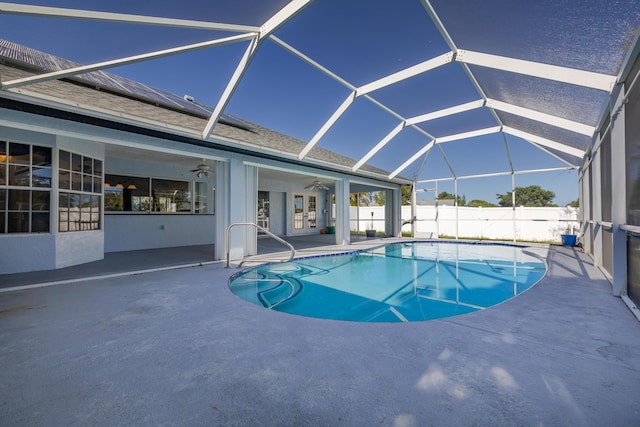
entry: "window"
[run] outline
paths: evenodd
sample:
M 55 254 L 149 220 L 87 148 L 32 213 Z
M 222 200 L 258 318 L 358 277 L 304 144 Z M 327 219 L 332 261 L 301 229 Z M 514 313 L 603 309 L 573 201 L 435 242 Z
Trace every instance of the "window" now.
M 0 140 L 0 233 L 50 233 L 50 209 L 52 168 L 51 159 L 52 148 Z
M 179 181 L 156 179 L 152 179 L 152 212 L 172 213 L 179 212 L 191 213 L 191 195 L 189 191 L 189 183 L 184 181 Z
M 105 212 L 115 212 L 119 211 L 136 212 L 144 212 L 148 213 L 150 209 L 150 193 L 149 178 L 133 177 L 107 174 L 105 177 Z
M 194 203 L 194 213 L 199 213 L 206 214 L 208 210 L 207 195 L 207 184 L 203 182 L 194 182 L 195 188 L 194 194 L 195 192 Z
M 195 190 L 195 197 L 191 189 L 191 183 L 188 181 L 106 174 L 105 179 L 105 212 L 171 213 L 183 213 L 187 214 L 194 213 L 207 213 L 207 202 L 206 183 L 197 182 L 192 186 Z
M 62 232 L 91 230 L 99 230 L 100 226 L 103 164 L 101 160 L 66 151 L 59 150 L 59 190 L 58 203 L 59 212 L 58 219 L 58 230 Z

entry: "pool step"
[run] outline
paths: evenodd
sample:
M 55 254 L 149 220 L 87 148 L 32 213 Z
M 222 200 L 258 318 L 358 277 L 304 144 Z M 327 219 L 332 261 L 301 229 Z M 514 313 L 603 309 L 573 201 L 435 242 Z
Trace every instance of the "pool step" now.
M 281 277 L 277 281 L 271 280 L 269 281 L 272 286 L 269 289 L 262 290 L 257 293 L 258 298 L 264 307 L 269 308 L 273 308 L 295 297 L 302 289 L 302 285 L 297 279 Z M 277 285 L 273 286 L 274 281 Z

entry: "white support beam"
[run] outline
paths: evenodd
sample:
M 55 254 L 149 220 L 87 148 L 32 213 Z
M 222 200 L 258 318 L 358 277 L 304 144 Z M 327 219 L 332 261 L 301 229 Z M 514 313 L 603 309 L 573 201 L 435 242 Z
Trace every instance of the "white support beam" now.
M 475 76 L 471 71 L 468 64 L 460 63 L 463 70 L 478 93 L 485 102 L 488 98 L 486 94 L 478 82 Z M 499 126 L 504 126 L 501 120 L 493 108 L 489 110 Z
M 5 90 L 36 83 L 52 80 L 60 79 L 86 73 L 145 61 L 174 55 L 231 43 L 245 41 L 255 38 L 257 33 L 250 33 L 224 38 L 173 48 L 103 62 L 66 69 L 0 83 L 0 88 Z
M 529 170 L 515 171 L 511 172 L 511 171 L 491 173 L 471 175 L 460 176 L 456 177 L 448 177 L 423 180 L 416 181 L 416 184 L 422 184 L 440 181 L 451 181 L 456 179 L 458 180 L 473 179 L 495 177 L 517 175 L 535 173 L 556 172 L 572 170 L 577 169 L 573 167 L 557 167 L 555 168 L 548 168 Z
M 17 4 L 0 2 L 0 14 L 7 14 L 29 16 L 76 19 L 132 24 L 139 24 L 161 26 L 222 31 L 237 32 L 245 33 L 250 32 L 258 33 L 261 29 L 255 26 L 239 25 L 189 20 L 138 15 L 114 13 L 83 10 L 62 8 L 22 5 Z
M 399 124 L 392 130 L 372 149 L 364 156 L 352 167 L 352 171 L 356 171 L 367 161 L 379 151 L 390 141 L 403 130 L 405 126 L 404 122 Z
M 591 137 L 592 137 L 595 131 L 595 127 L 587 125 L 548 114 L 521 107 L 511 104 L 492 99 L 487 99 L 486 106 L 490 108 L 530 119 L 574 132 Z
M 449 135 L 444 137 L 436 138 L 436 144 L 438 144 L 464 139 L 480 136 L 496 133 L 501 131 L 501 126 L 496 126 L 494 127 L 486 128 L 457 134 Z
M 482 107 L 484 104 L 484 100 L 476 100 L 463 104 L 436 111 L 418 116 L 413 117 L 406 120 L 407 125 L 411 125 L 428 121 L 452 115 L 468 111 Z
M 268 38 L 286 50 L 325 74 L 351 91 L 355 92 L 357 88 L 330 70 L 275 36 L 272 35 Z M 375 99 L 368 94 L 362 96 L 389 114 L 401 121 L 406 122 L 407 120 L 399 114 Z M 414 124 L 407 124 L 413 128 L 413 129 L 431 139 L 435 138 L 424 130 Z
M 260 29 L 260 35 L 251 42 L 240 61 L 234 72 L 213 112 L 208 121 L 202 134 L 203 139 L 207 139 L 210 135 L 224 109 L 230 100 L 244 74 L 248 68 L 264 38 L 269 36 L 273 32 L 311 3 L 314 0 L 293 0 L 285 6 L 271 17 Z
M 270 35 L 268 40 L 272 41 L 287 51 L 310 65 L 328 76 L 337 82 L 341 84 L 351 91 L 355 91 L 356 87 L 337 75 L 333 72 L 301 52 L 287 43 L 283 41 L 274 35 Z
M 206 125 L 202 133 L 202 137 L 205 141 L 209 137 L 219 119 L 222 112 L 228 103 L 233 93 L 237 87 L 242 77 L 246 71 L 257 50 L 259 43 L 258 39 L 254 38 L 250 43 L 234 72 Z
M 413 178 L 413 183 L 415 189 L 415 180 L 422 175 L 430 154 L 432 154 L 430 150 L 425 153 L 419 168 Z
M 300 160 L 304 159 L 309 152 L 329 130 L 349 107 L 353 103 L 356 98 L 356 94 L 355 91 L 350 93 L 347 97 L 339 107 L 321 128 L 314 136 L 311 140 L 298 155 L 298 159 Z
M 407 119 L 375 99 L 369 95 L 364 95 L 363 98 L 368 100 L 389 114 L 401 121 L 406 123 Z M 435 139 L 435 137 L 430 134 L 423 129 L 413 124 L 406 126 L 411 126 L 413 129 L 430 139 Z
M 584 155 L 584 151 L 576 148 L 571 147 L 561 143 L 537 136 L 529 133 L 505 126 L 503 128 L 503 132 L 510 134 L 546 147 L 577 157 L 581 159 Z
M 615 76 L 558 66 L 500 56 L 465 50 L 458 50 L 455 60 L 469 65 L 470 64 L 546 79 L 590 88 L 609 92 L 612 90 L 616 80 Z
M 280 27 L 314 1 L 315 0 L 292 0 L 285 6 L 270 18 L 266 23 L 262 25 L 260 33 L 260 39 L 267 37 L 277 30 Z
M 439 143 L 438 145 L 436 140 L 436 145 L 441 153 L 442 156 L 450 171 L 454 178 L 457 178 L 457 175 L 444 150 L 440 144 Z
M 513 162 L 510 149 L 508 143 L 506 134 L 503 132 L 502 131 L 503 140 L 505 145 L 505 149 L 507 154 L 509 164 L 511 172 L 514 172 Z
M 420 0 L 431 19 L 441 34 L 447 44 L 452 51 L 456 52 L 457 50 L 455 43 L 437 14 L 431 4 L 429 0 Z
M 407 68 L 360 87 L 357 90 L 357 96 L 361 96 L 374 91 L 399 82 L 439 67 L 453 61 L 453 52 L 449 52 Z
M 525 140 L 525 143 L 526 142 L 538 149 L 551 156 L 555 158 L 559 161 L 563 163 L 572 168 L 576 169 L 578 168 L 577 161 L 575 164 L 568 161 L 564 159 L 555 153 L 552 152 L 548 149 L 530 140 Z
M 354 99 L 350 100 L 351 103 L 358 95 L 355 93 L 357 89 L 356 87 L 325 67 L 272 34 L 269 39 L 297 57 L 306 62 L 313 67 L 322 72 L 354 93 Z M 341 111 L 337 117 L 332 117 L 318 133 L 314 137 L 306 148 L 299 155 L 300 159 L 304 158 L 308 152 L 322 137 L 341 115 L 345 111 Z M 402 116 L 385 105 L 375 99 L 368 94 L 361 95 L 368 100 L 384 111 L 402 122 L 408 121 Z M 430 139 L 434 139 L 434 137 L 424 130 L 414 124 L 407 124 L 415 130 Z M 324 128 L 328 125 L 328 128 Z
M 432 140 L 424 147 L 412 156 L 400 166 L 396 169 L 389 175 L 389 179 L 393 179 L 411 164 L 415 161 L 420 157 L 424 155 L 432 149 L 435 144 L 435 140 Z

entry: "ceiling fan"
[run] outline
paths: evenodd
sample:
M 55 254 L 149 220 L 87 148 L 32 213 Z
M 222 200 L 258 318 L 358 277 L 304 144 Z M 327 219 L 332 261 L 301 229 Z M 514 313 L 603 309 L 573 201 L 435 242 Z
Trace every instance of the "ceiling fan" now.
M 312 184 L 305 187 L 305 189 L 316 190 L 316 191 L 321 190 L 327 191 L 331 189 L 330 188 L 324 185 L 317 179 L 315 180 L 314 180 Z
M 204 164 L 204 159 L 203 163 L 199 164 L 195 169 L 191 170 L 191 172 L 196 173 L 196 178 L 208 177 L 210 172 L 210 166 L 205 163 Z

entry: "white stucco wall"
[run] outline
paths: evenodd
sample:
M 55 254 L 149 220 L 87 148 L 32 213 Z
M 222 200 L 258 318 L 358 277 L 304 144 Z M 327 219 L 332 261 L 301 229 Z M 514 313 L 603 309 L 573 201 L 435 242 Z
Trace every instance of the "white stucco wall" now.
M 269 195 L 270 209 L 270 231 L 277 235 L 284 235 L 286 231 L 286 225 L 285 221 L 286 215 L 286 193 L 271 191 Z
M 9 234 L 0 236 L 0 274 L 9 274 L 30 271 L 50 270 L 84 263 L 102 259 L 104 240 L 102 231 L 88 231 L 86 232 L 73 232 L 54 234 L 43 233 L 39 234 Z
M 104 240 L 102 231 L 57 233 L 58 205 L 58 194 L 57 153 L 56 149 L 62 149 L 99 159 L 104 159 L 104 144 L 90 140 L 14 128 L 0 127 L 0 134 L 2 139 L 17 142 L 51 147 L 53 167 L 51 193 L 50 220 L 50 233 L 34 234 L 16 234 L 0 235 L 0 274 L 19 273 L 17 272 L 46 270 L 70 266 L 102 259 Z M 36 129 L 37 123 L 47 121 L 41 118 L 36 118 L 19 115 Z
M 213 244 L 215 236 L 214 221 L 216 216 L 210 215 L 201 215 L 127 214 L 107 214 L 104 221 L 105 241 L 104 248 L 105 252 L 115 252 L 133 250 L 208 244 Z
M 55 268 L 55 240 L 53 234 L 35 234 L 31 235 L 23 234 L 9 234 L 0 236 L 0 274 L 9 274 L 27 271 L 35 271 L 53 269 Z
M 96 230 L 94 231 L 88 231 L 61 233 L 56 235 L 55 244 L 55 249 L 56 257 L 55 268 L 61 268 L 84 263 L 99 260 L 104 258 L 104 231 Z

